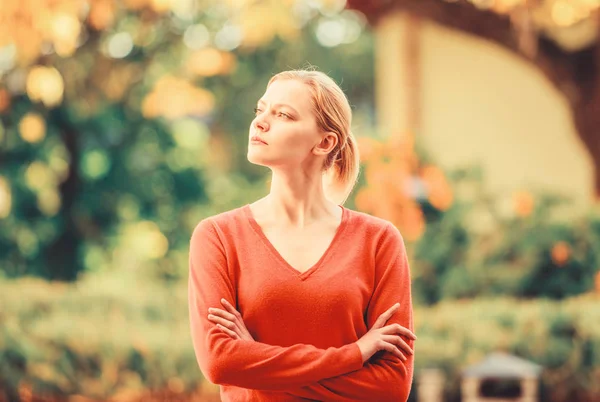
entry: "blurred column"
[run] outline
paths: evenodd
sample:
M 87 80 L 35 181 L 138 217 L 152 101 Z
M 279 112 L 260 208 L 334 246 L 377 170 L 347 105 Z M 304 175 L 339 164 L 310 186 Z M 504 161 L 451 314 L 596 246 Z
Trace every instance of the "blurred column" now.
M 479 395 L 480 379 L 478 378 L 467 377 L 462 379 L 461 386 L 462 402 L 479 402 Z
M 526 377 L 521 380 L 521 402 L 538 402 L 538 382 L 537 378 L 531 377 Z
M 595 58 L 596 74 L 600 75 L 600 6 L 592 11 L 592 17 L 596 24 L 596 29 L 597 39 L 595 43 Z M 600 86 L 600 80 L 598 80 L 596 84 Z M 599 90 L 600 92 L 600 89 L 596 89 Z
M 375 29 L 375 69 L 377 125 L 382 134 L 397 136 L 413 135 L 419 128 L 421 107 L 420 94 L 420 73 L 421 69 L 420 44 L 421 23 L 419 18 L 410 14 L 398 11 L 394 11 L 382 17 Z
M 418 380 L 418 387 L 417 392 L 418 398 L 418 402 L 443 402 L 443 394 L 445 378 L 444 373 L 439 369 L 427 369 L 421 371 Z
M 538 0 L 525 0 L 513 9 L 510 15 L 510 20 L 516 35 L 519 49 L 526 57 L 532 60 L 536 58 L 538 51 L 538 35 L 535 29 L 532 13 L 534 8 L 538 5 Z

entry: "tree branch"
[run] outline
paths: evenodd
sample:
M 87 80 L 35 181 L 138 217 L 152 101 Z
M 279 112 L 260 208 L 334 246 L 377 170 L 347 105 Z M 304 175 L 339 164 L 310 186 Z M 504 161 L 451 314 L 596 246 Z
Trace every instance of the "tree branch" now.
M 510 51 L 535 65 L 566 98 L 571 108 L 574 120 L 579 136 L 591 154 L 596 170 L 595 188 L 598 195 L 600 195 L 600 118 L 600 22 L 598 38 L 592 47 L 575 52 L 568 52 L 549 39 L 538 37 L 538 50 L 533 59 L 526 57 L 519 48 L 517 37 L 508 16 L 485 10 L 479 9 L 466 0 L 459 0 L 452 2 L 440 0 L 376 0 L 370 1 L 348 0 L 348 6 L 364 12 L 372 24 L 376 24 L 381 16 L 394 10 L 401 10 L 435 22 L 443 26 L 470 34 L 490 41 Z

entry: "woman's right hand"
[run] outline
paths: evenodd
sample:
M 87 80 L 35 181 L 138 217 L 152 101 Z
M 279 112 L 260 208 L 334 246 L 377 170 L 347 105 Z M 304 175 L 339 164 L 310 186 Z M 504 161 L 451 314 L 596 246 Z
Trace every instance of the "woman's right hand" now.
M 416 336 L 409 329 L 397 324 L 392 324 L 384 327 L 385 324 L 397 310 L 401 305 L 397 303 L 378 317 L 372 328 L 362 337 L 356 342 L 362 354 L 363 363 L 380 350 L 385 350 L 397 356 L 404 361 L 408 360 L 405 354 L 413 354 L 413 351 L 400 335 L 416 340 Z

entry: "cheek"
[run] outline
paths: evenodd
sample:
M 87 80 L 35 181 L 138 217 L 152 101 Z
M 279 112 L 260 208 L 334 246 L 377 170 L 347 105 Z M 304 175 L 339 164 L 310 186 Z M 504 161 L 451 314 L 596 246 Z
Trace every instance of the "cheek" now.
M 281 133 L 287 137 L 289 142 L 292 142 L 296 145 L 303 148 L 311 147 L 314 142 L 315 138 L 312 127 L 306 125 L 301 123 L 288 123 L 281 126 Z
M 310 151 L 314 145 L 309 135 L 301 130 L 294 130 L 294 132 L 290 132 L 286 137 L 284 142 L 290 153 L 299 154 L 303 155 Z

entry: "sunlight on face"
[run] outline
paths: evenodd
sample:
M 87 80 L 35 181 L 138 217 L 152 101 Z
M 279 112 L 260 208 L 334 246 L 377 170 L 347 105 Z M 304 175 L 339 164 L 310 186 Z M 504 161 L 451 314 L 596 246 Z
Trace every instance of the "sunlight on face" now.
M 310 152 L 320 141 L 322 134 L 317 125 L 313 109 L 310 88 L 305 84 L 297 80 L 279 79 L 271 84 L 256 105 L 256 116 L 249 129 L 249 135 L 248 160 L 252 163 L 270 167 L 287 165 L 294 166 L 310 162 L 316 157 Z M 254 136 L 258 136 L 265 144 L 251 140 Z

